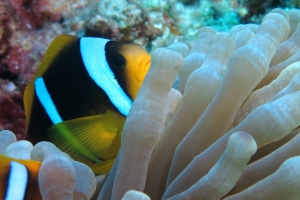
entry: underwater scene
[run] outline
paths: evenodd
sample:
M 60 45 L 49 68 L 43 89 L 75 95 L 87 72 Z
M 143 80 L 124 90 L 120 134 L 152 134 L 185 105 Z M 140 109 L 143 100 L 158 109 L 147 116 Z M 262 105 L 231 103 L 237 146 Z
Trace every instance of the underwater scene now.
M 233 200 L 249 199 L 300 200 L 300 24 L 300 0 L 138 0 L 1 0 L 0 5 L 0 200 L 81 199 L 90 200 L 179 200 L 183 199 L 216 200 L 220 199 Z

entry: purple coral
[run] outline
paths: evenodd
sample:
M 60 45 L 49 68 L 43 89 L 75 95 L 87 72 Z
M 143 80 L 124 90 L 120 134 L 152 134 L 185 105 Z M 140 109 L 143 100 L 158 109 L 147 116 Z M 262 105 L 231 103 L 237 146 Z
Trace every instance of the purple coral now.
M 13 131 L 16 135 L 18 139 L 25 139 L 25 117 L 23 105 L 23 95 L 24 87 L 30 80 L 33 76 L 46 49 L 54 37 L 60 34 L 59 30 L 45 25 L 45 21 L 57 21 L 61 19 L 61 10 L 56 10 L 52 9 L 51 1 L 45 0 L 39 0 L 35 1 L 31 0 L 9 0 L 0 2 L 0 85 L 0 129 L 8 129 Z M 51 28 L 56 31 L 55 34 L 47 29 Z
M 0 129 L 4 130 L 5 129 L 13 131 L 16 135 L 18 140 L 19 139 L 24 139 L 25 135 L 25 127 L 26 125 L 25 120 L 25 116 L 24 111 L 21 105 L 23 100 L 22 94 L 12 82 L 5 80 L 0 80 L 1 87 L 0 88 Z
M 18 46 L 13 46 L 10 52 L 6 58 L 6 62 L 8 65 L 8 71 L 15 75 L 21 75 L 27 73 L 29 69 L 27 69 L 28 67 L 33 65 L 34 63 L 34 62 L 28 55 L 29 51 L 18 45 Z
M 61 15 L 58 13 L 52 13 L 47 10 L 47 7 L 49 3 L 50 5 L 50 1 L 44 0 L 36 0 L 38 1 L 30 0 L 8 0 L 8 1 L 17 14 L 20 19 L 21 24 L 23 28 L 31 29 L 32 28 L 37 28 L 41 27 L 45 19 L 49 19 L 52 20 L 57 21 L 61 19 Z

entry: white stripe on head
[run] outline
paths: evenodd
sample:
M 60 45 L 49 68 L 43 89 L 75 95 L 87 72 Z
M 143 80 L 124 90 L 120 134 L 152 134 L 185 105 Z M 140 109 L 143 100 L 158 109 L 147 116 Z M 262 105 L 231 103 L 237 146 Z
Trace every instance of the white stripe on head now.
M 35 90 L 40 102 L 46 111 L 46 112 L 54 125 L 63 121 L 58 112 L 45 85 L 44 81 L 42 77 L 40 77 L 35 80 Z
M 25 195 L 27 185 L 28 181 L 28 175 L 27 168 L 23 165 L 17 162 L 13 161 L 11 161 L 10 164 L 10 172 L 8 181 L 8 185 L 6 195 L 5 200 L 23 200 Z
M 102 88 L 108 96 L 110 100 L 113 104 L 123 115 L 127 116 L 132 105 L 132 101 L 126 94 L 120 86 L 115 78 L 114 74 L 111 70 L 106 60 L 105 53 L 105 46 L 109 40 L 101 38 L 84 37 L 80 39 L 80 49 L 83 61 L 86 68 L 90 76 L 100 88 Z

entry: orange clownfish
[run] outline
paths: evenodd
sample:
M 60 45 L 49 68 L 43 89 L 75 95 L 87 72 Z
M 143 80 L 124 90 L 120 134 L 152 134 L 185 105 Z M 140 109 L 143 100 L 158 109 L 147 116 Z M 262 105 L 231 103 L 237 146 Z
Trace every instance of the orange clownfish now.
M 121 134 L 127 115 L 150 66 L 151 56 L 138 44 L 116 42 L 101 38 L 89 37 L 78 37 L 64 35 L 56 38 L 49 47 L 34 77 L 25 89 L 24 102 L 27 125 L 27 139 L 34 143 L 41 141 L 49 141 L 55 144 L 58 148 L 67 153 L 74 159 L 84 163 L 91 167 L 95 174 L 104 174 L 109 172 L 117 155 L 121 142 Z

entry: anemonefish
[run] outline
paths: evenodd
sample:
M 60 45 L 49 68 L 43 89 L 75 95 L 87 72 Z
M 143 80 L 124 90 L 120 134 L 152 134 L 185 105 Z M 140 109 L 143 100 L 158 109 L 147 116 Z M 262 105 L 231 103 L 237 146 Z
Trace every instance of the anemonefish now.
M 41 163 L 37 161 L 29 160 L 25 160 L 9 158 L 4 155 L 0 154 L 0 199 L 3 200 L 41 200 L 42 198 L 39 190 L 38 181 L 38 171 L 40 167 Z
M 63 151 L 67 153 L 74 159 L 84 163 L 91 167 L 95 174 L 105 174 L 110 170 L 117 154 L 121 143 L 121 135 L 124 123 L 134 100 L 149 68 L 151 57 L 142 47 L 136 44 L 116 42 L 101 38 L 85 37 L 80 38 L 64 35 L 56 38 L 49 47 L 33 79 L 26 87 L 24 97 L 24 103 L 27 125 L 27 139 L 34 143 L 41 141 L 50 141 Z

